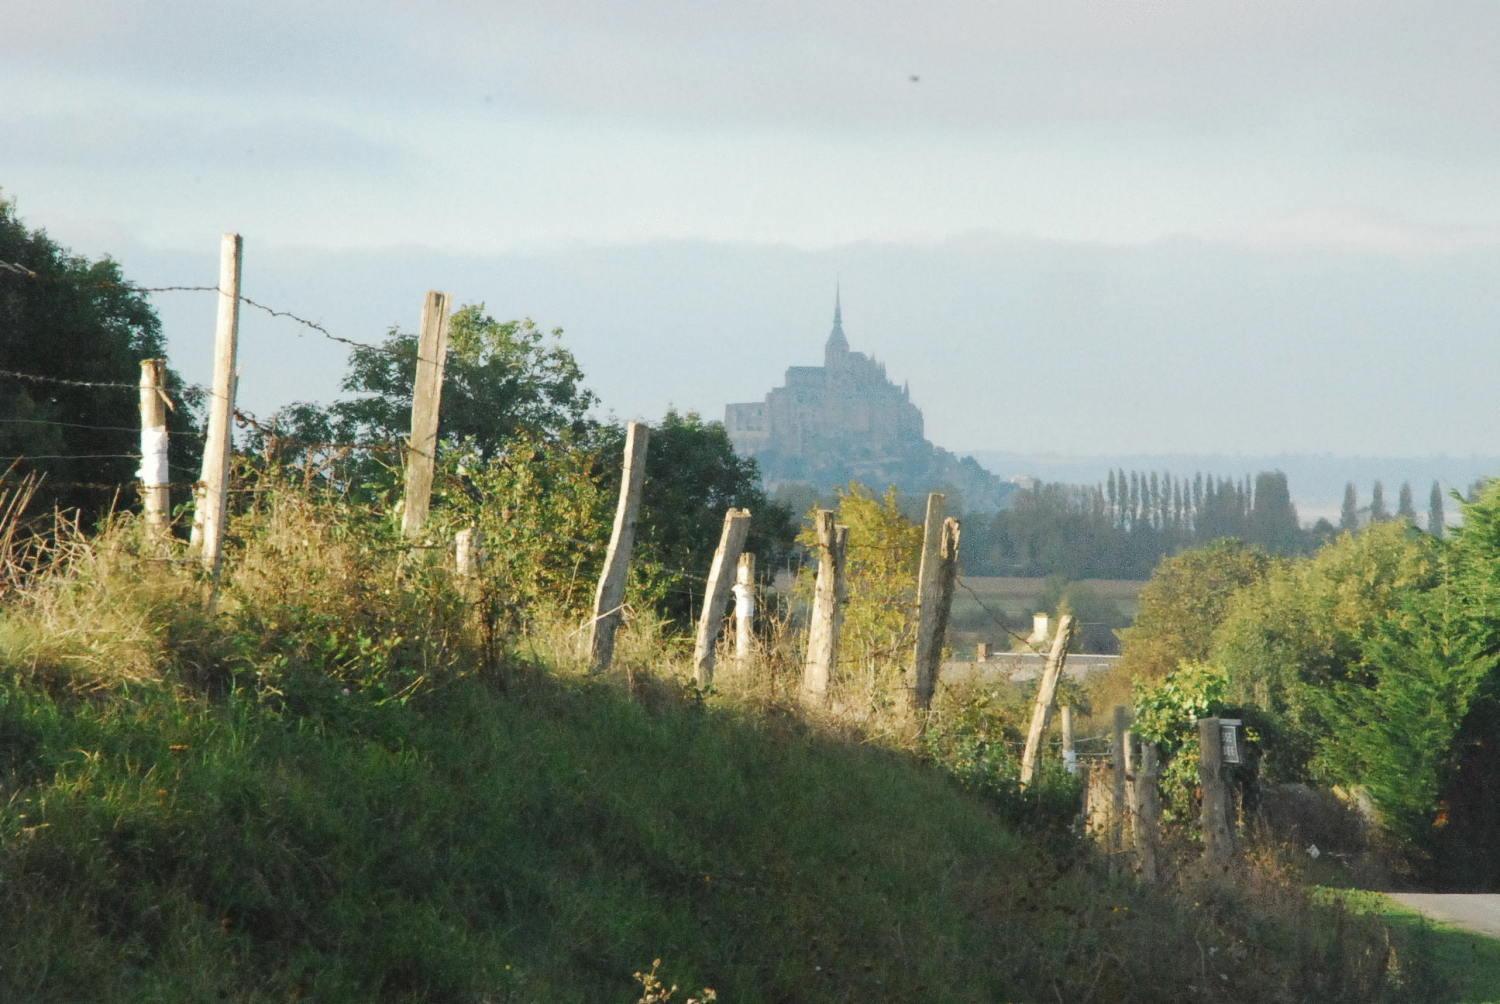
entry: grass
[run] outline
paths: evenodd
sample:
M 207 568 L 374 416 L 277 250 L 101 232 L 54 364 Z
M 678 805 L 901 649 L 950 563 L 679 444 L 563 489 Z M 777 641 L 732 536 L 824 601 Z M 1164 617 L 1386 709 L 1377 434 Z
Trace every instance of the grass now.
M 1452 925 L 1435 922 L 1421 914 L 1377 892 L 1342 889 L 1324 890 L 1324 895 L 1343 901 L 1354 913 L 1377 917 L 1407 938 L 1408 942 L 1421 945 L 1431 964 L 1450 988 L 1445 1000 L 1467 1004 L 1491 1004 L 1500 1000 L 1500 940 L 1474 933 Z
M 192 566 L 160 561 L 123 526 L 67 545 L 0 613 L 0 1000 L 634 1001 L 643 970 L 692 992 L 711 986 L 723 1001 L 1220 1000 L 1359 1000 L 1440 998 L 1419 955 L 1375 917 L 1352 917 L 1253 873 L 1190 875 L 1157 890 L 1109 873 L 1085 846 L 1053 828 L 1027 826 L 1026 805 L 985 780 L 997 748 L 966 732 L 949 762 L 897 741 L 901 731 L 816 715 L 744 682 L 704 696 L 686 684 L 677 644 L 642 616 L 619 648 L 635 679 L 585 677 L 572 669 L 576 635 L 519 643 L 500 660 L 470 637 L 459 589 L 439 562 L 415 560 L 347 512 L 301 499 L 267 497 L 236 523 L 217 612 L 201 611 Z

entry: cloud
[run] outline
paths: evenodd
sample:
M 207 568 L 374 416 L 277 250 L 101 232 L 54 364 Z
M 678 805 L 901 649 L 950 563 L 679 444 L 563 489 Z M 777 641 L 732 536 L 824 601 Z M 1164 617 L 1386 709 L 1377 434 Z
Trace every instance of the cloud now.
M 107 166 L 110 170 L 153 169 L 188 165 L 193 172 L 232 172 L 357 170 L 376 174 L 394 172 L 408 162 L 403 148 L 331 122 L 305 117 L 235 117 L 210 123 L 204 116 L 172 115 L 110 105 L 46 113 L 24 112 L 0 113 L 0 131 L 6 135 L 6 154 L 11 163 L 50 167 Z

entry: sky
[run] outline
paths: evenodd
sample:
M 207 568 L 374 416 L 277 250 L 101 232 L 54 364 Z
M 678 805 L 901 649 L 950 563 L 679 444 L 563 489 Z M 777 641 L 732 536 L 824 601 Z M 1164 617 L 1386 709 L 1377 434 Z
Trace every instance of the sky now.
M 1062 454 L 1496 454 L 1500 431 L 1492 378 L 1500 364 L 1500 59 L 1500 4 L 1450 0 L 1439 7 L 1382 0 L 1114 0 L 1025 2 L 507 3 L 73 3 L 8 5 L 0 38 L 0 186 L 25 219 L 82 255 L 114 255 L 132 278 L 149 285 L 214 282 L 219 233 L 245 235 L 245 293 L 365 341 L 416 322 L 426 288 L 561 329 L 610 414 L 651 419 L 670 405 L 718 417 L 727 402 L 760 399 L 791 365 L 819 362 L 836 282 L 842 285 L 848 338 L 910 384 L 932 439 L 955 450 Z M 344 352 L 283 320 L 245 314 L 240 395 L 253 411 L 336 394 Z M 190 379 L 208 379 L 213 298 L 158 295 L 174 363 Z

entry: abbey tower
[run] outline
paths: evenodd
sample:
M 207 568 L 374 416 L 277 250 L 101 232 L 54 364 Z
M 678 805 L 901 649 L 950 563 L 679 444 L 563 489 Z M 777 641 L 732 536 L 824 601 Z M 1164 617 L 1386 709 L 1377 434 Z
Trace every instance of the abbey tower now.
M 909 386 L 897 387 L 887 376 L 885 366 L 863 353 L 851 349 L 843 328 L 841 297 L 836 294 L 832 329 L 825 344 L 823 366 L 789 366 L 783 386 L 771 390 L 761 402 L 727 405 L 724 426 L 738 454 L 758 459 L 768 489 L 799 482 L 825 491 L 857 480 L 878 491 L 891 484 L 905 493 L 947 489 L 960 492 L 972 507 L 995 508 L 1006 493 L 1006 487 L 972 460 L 961 460 L 925 441 L 922 412 L 911 402 Z

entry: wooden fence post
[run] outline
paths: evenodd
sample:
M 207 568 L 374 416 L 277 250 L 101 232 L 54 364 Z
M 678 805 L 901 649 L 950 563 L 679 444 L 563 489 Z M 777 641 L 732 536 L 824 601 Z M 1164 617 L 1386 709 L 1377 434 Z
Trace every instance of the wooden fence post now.
M 807 654 L 805 659 L 802 690 L 804 699 L 813 702 L 821 702 L 827 699 L 837 666 L 840 618 L 839 606 L 844 590 L 843 577 L 847 527 L 835 527 L 835 514 L 829 510 L 818 510 L 814 516 L 819 554 L 819 562 L 809 626 Z
M 736 666 L 742 670 L 748 668 L 753 656 L 753 630 L 755 611 L 754 578 L 755 566 L 755 556 L 753 552 L 741 553 L 736 569 L 736 581 L 733 588 L 736 648 Z
M 149 534 L 158 538 L 166 536 L 170 515 L 169 437 L 166 419 L 166 397 L 164 387 L 166 363 L 164 359 L 141 360 L 141 374 L 139 388 L 141 466 L 139 471 L 144 518 Z
M 912 700 L 915 707 L 922 712 L 930 708 L 940 670 L 942 653 L 956 583 L 960 527 L 957 520 L 941 518 L 944 496 L 934 492 L 928 497 L 927 518 L 918 583 L 918 621 L 914 660 Z M 935 538 L 935 548 L 929 546 L 928 533 Z
M 1233 854 L 1233 834 L 1230 825 L 1230 811 L 1231 803 L 1227 786 L 1222 775 L 1222 743 L 1219 718 L 1198 719 L 1199 747 L 1199 778 L 1202 789 L 1201 820 L 1205 856 L 1211 863 L 1220 864 L 1229 861 Z
M 1059 620 L 1056 634 L 1038 688 L 1033 713 L 1023 754 L 1019 783 L 1023 788 L 1029 785 L 1034 778 L 1042 741 L 1048 726 L 1055 698 L 1058 681 L 1065 666 L 1065 662 L 1073 631 L 1074 620 L 1072 616 L 1064 614 Z
M 1111 799 L 1113 824 L 1111 830 L 1110 846 L 1112 867 L 1117 867 L 1118 855 L 1127 849 L 1130 824 L 1127 814 L 1128 734 L 1128 710 L 1123 706 L 1115 706 L 1113 710 L 1112 745 L 1112 776 Z
M 1158 878 L 1157 851 L 1159 836 L 1160 797 L 1158 788 L 1159 768 L 1159 755 L 1154 743 L 1142 742 L 1139 762 L 1135 777 L 1135 846 L 1142 880 L 1153 884 Z
M 220 568 L 227 510 L 227 491 L 231 464 L 232 436 L 231 422 L 233 418 L 243 245 L 241 235 L 231 233 L 222 235 L 215 342 L 213 379 L 200 480 L 197 489 L 190 543 L 199 553 L 203 567 L 217 579 Z
M 430 290 L 426 295 L 422 314 L 413 387 L 411 431 L 407 449 L 402 520 L 403 535 L 410 540 L 421 534 L 429 514 L 438 438 L 441 395 L 450 325 L 450 295 Z
M 458 576 L 466 580 L 473 577 L 478 572 L 479 560 L 478 531 L 471 526 L 455 532 L 455 565 Z
M 607 672 L 612 662 L 616 629 L 622 619 L 621 613 L 639 510 L 650 429 L 645 423 L 630 422 L 627 427 L 620 492 L 609 546 L 596 593 L 588 644 L 590 672 L 597 673 Z
M 941 648 L 941 640 L 936 637 L 936 609 L 938 601 L 940 556 L 945 512 L 945 494 L 933 492 L 928 493 L 916 593 L 918 619 L 912 673 L 912 697 L 914 706 L 921 710 L 930 705 L 931 689 L 927 687 L 927 698 L 924 704 L 923 693 L 933 648 Z
M 722 626 L 731 589 L 731 570 L 737 567 L 750 524 L 751 514 L 749 510 L 731 508 L 726 513 L 719 543 L 712 561 L 706 585 L 704 601 L 697 627 L 693 660 L 696 684 L 705 689 L 712 686 L 716 659 L 716 644 Z
M 1073 709 L 1070 705 L 1060 706 L 1060 724 L 1062 756 L 1065 769 L 1071 776 L 1078 776 L 1079 768 L 1074 739 Z

